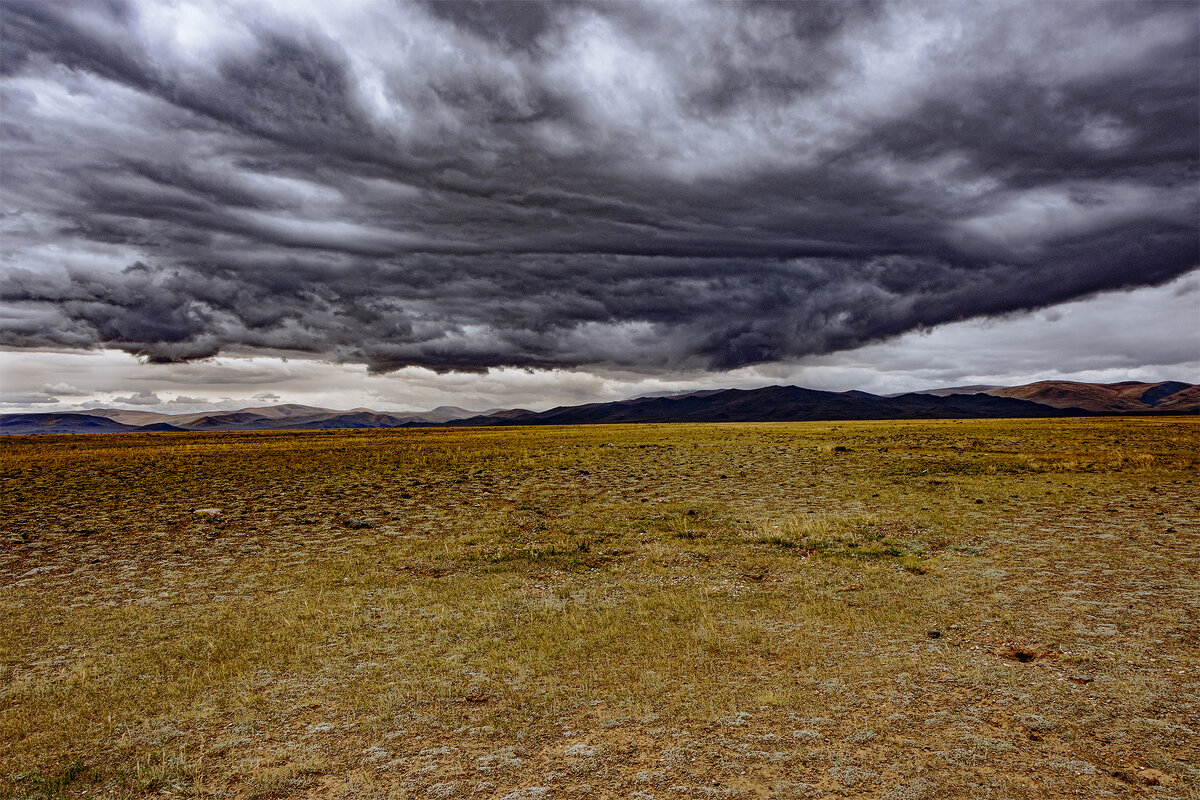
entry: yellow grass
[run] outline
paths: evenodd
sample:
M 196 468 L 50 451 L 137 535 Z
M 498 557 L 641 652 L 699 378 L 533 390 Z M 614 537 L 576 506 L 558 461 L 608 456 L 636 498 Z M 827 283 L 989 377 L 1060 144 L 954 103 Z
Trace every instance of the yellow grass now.
M 105 795 L 491 797 L 540 786 L 546 796 L 698 796 L 1029 797 L 1197 791 L 1198 513 L 1196 420 L 1146 419 L 656 426 L 4 438 L 0 443 L 4 536 L 0 576 L 0 794 L 22 797 Z M 1053 656 L 1019 664 L 997 653 L 1010 643 L 1043 645 Z

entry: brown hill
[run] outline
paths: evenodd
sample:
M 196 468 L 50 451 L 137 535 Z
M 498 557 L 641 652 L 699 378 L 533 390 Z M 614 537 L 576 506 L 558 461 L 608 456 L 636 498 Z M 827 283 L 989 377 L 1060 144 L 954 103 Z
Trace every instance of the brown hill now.
M 947 397 L 913 393 L 894 397 L 884 397 L 858 391 L 838 393 L 806 389 L 794 386 L 773 386 L 748 390 L 735 389 L 699 392 L 664 397 L 648 396 L 623 401 L 554 408 L 544 412 L 514 411 L 456 420 L 444 424 L 451 426 L 607 424 L 693 422 L 733 422 L 985 418 L 1083 416 L 1091 413 L 1077 408 L 1058 408 L 1013 398 L 958 394 Z
M 1149 383 L 1130 381 L 1104 384 L 1067 381 L 1041 381 L 1021 386 L 997 388 L 986 392 L 991 396 L 1021 399 L 1059 408 L 1079 408 L 1098 413 L 1160 413 L 1165 412 L 1182 413 L 1200 411 L 1200 387 L 1176 381 Z
M 1194 385 L 1166 396 L 1155 406 L 1155 410 L 1162 411 L 1195 412 L 1200 409 L 1200 385 Z

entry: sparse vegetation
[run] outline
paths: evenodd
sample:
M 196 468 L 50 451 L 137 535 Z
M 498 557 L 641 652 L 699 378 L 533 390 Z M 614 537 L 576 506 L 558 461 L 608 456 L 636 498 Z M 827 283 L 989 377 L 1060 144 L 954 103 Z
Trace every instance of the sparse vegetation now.
M 0 443 L 4 540 L 0 568 L 0 794 L 16 797 L 141 796 L 499 797 L 539 786 L 526 796 L 897 797 L 1191 796 L 1200 790 L 1200 688 L 1198 426 L 1192 418 L 816 423 L 4 438 Z

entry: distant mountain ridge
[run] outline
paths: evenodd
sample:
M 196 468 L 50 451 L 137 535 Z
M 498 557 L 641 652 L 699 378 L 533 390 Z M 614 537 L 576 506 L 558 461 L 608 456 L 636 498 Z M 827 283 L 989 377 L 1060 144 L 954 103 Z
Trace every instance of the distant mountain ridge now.
M 344 411 L 294 404 L 178 414 L 119 409 L 0 415 L 0 434 L 302 430 L 450 426 L 613 424 L 626 423 L 809 421 L 978 418 L 1023 418 L 1136 414 L 1194 414 L 1200 411 L 1200 385 L 1171 381 L 1098 384 L 1064 381 L 1043 381 L 1016 387 L 971 386 L 928 390 L 884 397 L 860 391 L 832 392 L 776 385 L 758 389 L 701 390 L 674 394 L 641 396 L 621 401 L 558 407 L 542 412 L 519 409 L 504 409 L 478 413 L 446 405 L 427 412 L 379 412 L 365 407 Z
M 1145 413 L 1168 411 L 1188 412 L 1200 410 L 1200 386 L 1174 381 L 1150 383 L 1131 381 L 1112 383 L 1090 383 L 1048 380 L 1012 387 L 977 386 L 927 390 L 921 393 L 932 394 L 958 393 L 967 394 L 983 394 L 1027 400 L 1058 408 L 1079 408 L 1102 414 Z
M 121 423 L 108 418 L 84 413 L 57 413 L 5 414 L 0 416 L 0 434 L 55 434 L 182 431 L 187 429 L 163 423 L 156 423 L 138 426 Z
M 992 390 L 987 394 L 1027 400 L 1061 408 L 1067 404 L 1100 413 L 1139 413 L 1172 409 L 1186 411 L 1200 406 L 1200 387 L 1173 381 L 1150 384 L 1127 382 L 1107 384 L 1082 384 L 1063 381 L 1043 381 L 1023 386 Z
M 950 398 L 912 394 L 889 398 L 858 392 L 833 393 L 790 386 L 774 386 L 750 390 L 735 389 L 661 397 L 644 397 L 612 403 L 599 403 L 556 408 L 543 412 L 525 412 L 498 419 L 494 416 L 465 418 L 446 423 L 454 426 L 589 424 L 696 422 L 757 422 L 780 421 L 867 420 L 922 418 L 995 417 L 1042 417 L 1086 415 L 1087 411 L 1059 409 L 1027 401 L 956 394 Z

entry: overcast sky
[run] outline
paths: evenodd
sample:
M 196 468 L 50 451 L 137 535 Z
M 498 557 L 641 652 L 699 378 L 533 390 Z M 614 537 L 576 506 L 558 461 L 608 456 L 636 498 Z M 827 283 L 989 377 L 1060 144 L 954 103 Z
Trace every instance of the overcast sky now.
M 539 406 L 682 388 L 793 382 L 820 388 L 890 391 L 975 382 L 1012 383 L 1040 378 L 1200 380 L 1200 5 L 1194 2 L 770 3 L 405 3 L 394 0 L 0 1 L 0 271 L 2 400 L 10 411 L 114 404 L 158 410 L 285 401 L 385 408 Z

